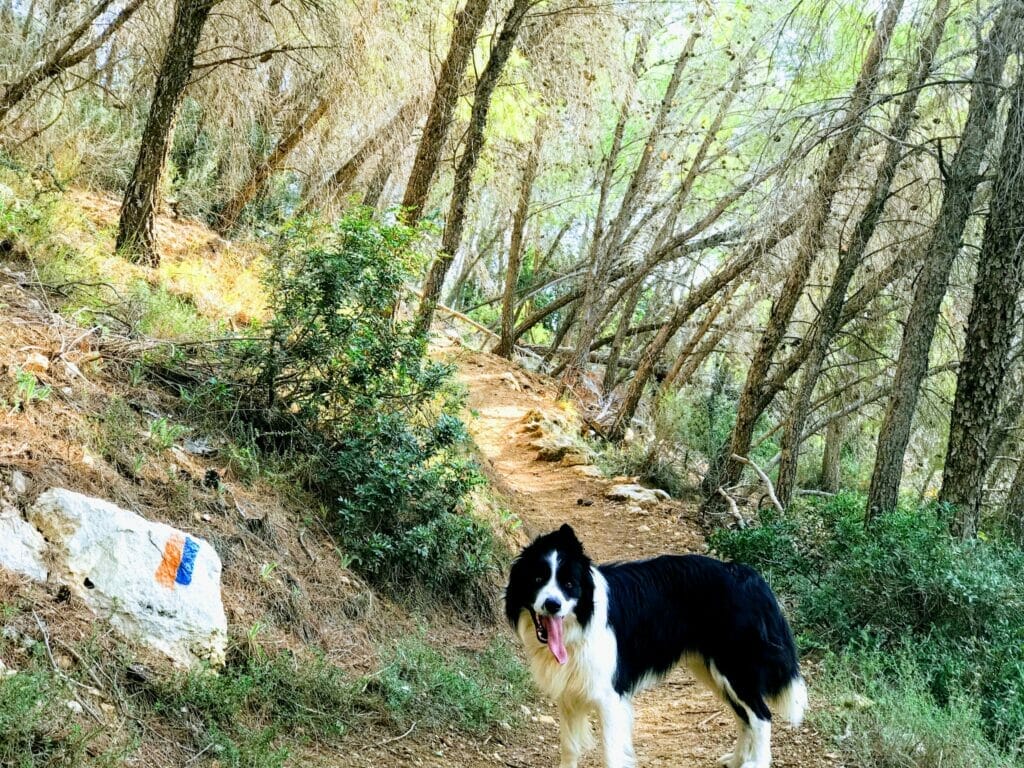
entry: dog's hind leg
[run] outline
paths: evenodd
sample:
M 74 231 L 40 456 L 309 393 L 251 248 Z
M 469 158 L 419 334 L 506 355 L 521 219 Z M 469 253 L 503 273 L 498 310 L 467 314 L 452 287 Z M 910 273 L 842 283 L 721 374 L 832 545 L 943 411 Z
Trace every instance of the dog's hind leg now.
M 631 701 L 627 697 L 614 694 L 599 702 L 598 709 L 601 720 L 605 762 L 605 768 L 634 768 L 636 764 L 632 741 L 633 713 Z
M 591 731 L 589 719 L 589 708 L 581 704 L 559 701 L 560 723 L 560 768 L 577 768 L 579 760 L 583 753 L 593 746 L 593 737 Z

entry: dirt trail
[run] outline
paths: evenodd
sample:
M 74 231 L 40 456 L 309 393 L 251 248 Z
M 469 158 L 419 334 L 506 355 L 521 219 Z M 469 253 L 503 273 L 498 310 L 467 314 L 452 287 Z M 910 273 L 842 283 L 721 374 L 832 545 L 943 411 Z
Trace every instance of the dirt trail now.
M 523 432 L 523 417 L 532 409 L 550 412 L 557 410 L 554 387 L 545 379 L 526 372 L 494 356 L 460 350 L 449 356 L 459 365 L 459 377 L 469 391 L 469 406 L 477 417 L 469 420 L 470 432 L 501 482 L 530 537 L 568 522 L 574 526 L 594 560 L 629 559 L 669 552 L 703 552 L 707 546 L 690 510 L 674 501 L 643 515 L 627 511 L 627 505 L 603 498 L 609 481 L 583 476 L 578 469 L 536 460 L 537 449 L 529 444 L 535 438 Z M 734 737 L 733 718 L 710 693 L 680 669 L 658 687 L 637 697 L 635 741 L 639 767 L 713 767 L 718 757 L 731 750 Z M 814 768 L 839 764 L 821 738 L 806 726 L 797 732 L 780 723 L 774 737 L 774 765 L 783 768 Z M 549 724 L 544 742 L 530 755 L 519 755 L 507 765 L 557 766 L 557 731 Z M 584 762 L 587 767 L 601 766 L 600 756 L 592 752 Z

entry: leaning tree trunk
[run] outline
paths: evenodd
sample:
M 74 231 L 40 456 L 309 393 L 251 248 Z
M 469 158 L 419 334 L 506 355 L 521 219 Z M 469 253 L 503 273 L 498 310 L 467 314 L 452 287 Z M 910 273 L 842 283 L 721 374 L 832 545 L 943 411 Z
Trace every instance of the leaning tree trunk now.
M 524 234 L 534 182 L 538 171 L 540 150 L 543 136 L 543 127 L 539 120 L 535 130 L 534 140 L 526 160 L 521 181 L 520 192 L 516 210 L 513 216 L 513 221 L 503 297 L 500 324 L 500 338 L 494 352 L 503 358 L 511 359 L 514 347 L 515 295 L 520 270 L 523 251 Z
M 953 531 L 965 539 L 974 538 L 978 529 L 983 484 L 990 461 L 988 448 L 999 421 L 999 405 L 1009 370 L 1011 349 L 1020 321 L 1019 299 L 1024 281 L 1024 73 L 1018 73 L 1016 83 L 1011 91 L 1006 130 L 980 253 L 964 349 L 958 375 L 940 500 L 957 505 Z
M 217 229 L 222 233 L 230 232 L 237 224 L 245 208 L 261 193 L 273 174 L 281 168 L 291 153 L 328 112 L 336 97 L 334 91 L 321 96 L 309 110 L 287 130 L 267 157 L 256 166 L 246 183 L 238 190 L 220 213 Z
M 515 0 L 505 19 L 496 43 L 493 47 L 487 64 L 476 86 L 464 150 L 456 170 L 449 210 L 442 239 L 440 252 L 432 264 L 423 288 L 422 298 L 415 321 L 415 331 L 425 335 L 430 328 L 448 268 L 460 244 L 467 210 L 473 173 L 484 145 L 485 131 L 491 98 L 501 73 L 512 52 L 515 41 L 527 13 L 532 4 L 531 0 Z
M 465 6 L 456 14 L 454 29 L 447 55 L 439 71 L 434 95 L 402 201 L 406 222 L 414 226 L 421 218 L 433 179 L 436 174 L 445 142 L 447 138 L 463 79 L 471 53 L 489 7 L 489 0 L 467 0 Z
M 906 451 L 921 384 L 927 370 L 929 353 L 942 301 L 946 292 L 951 267 L 960 250 L 961 240 L 980 178 L 979 173 L 986 148 L 993 136 L 1001 93 L 1001 80 L 1012 42 L 1024 22 L 1024 1 L 1006 0 L 988 38 L 981 46 L 974 75 L 970 104 L 962 136 L 952 163 L 944 173 L 946 185 L 938 217 L 925 252 L 924 264 L 918 276 L 904 331 L 894 378 L 893 389 L 880 431 L 868 497 L 866 519 L 870 520 L 879 513 L 896 507 Z
M 889 0 L 885 8 L 864 60 L 841 126 L 842 131 L 829 151 L 806 205 L 806 212 L 794 259 L 754 353 L 740 397 L 736 419 L 730 439 L 714 460 L 702 484 L 705 501 L 703 514 L 716 514 L 725 502 L 717 490 L 736 484 L 745 465 L 734 457 L 745 457 L 749 451 L 756 423 L 769 403 L 764 386 L 775 354 L 783 340 L 813 265 L 821 251 L 833 205 L 845 169 L 852 155 L 855 140 L 871 102 L 884 58 L 904 0 Z
M 831 344 L 837 333 L 849 286 L 866 253 L 890 195 L 891 186 L 904 153 L 904 144 L 914 122 L 919 94 L 932 69 L 935 53 L 941 41 L 949 9 L 949 0 L 937 0 L 930 31 L 921 43 L 917 65 L 909 80 L 890 133 L 889 144 L 877 171 L 873 191 L 854 230 L 851 241 L 841 257 L 820 314 L 816 334 L 811 341 L 811 348 L 785 426 L 776 486 L 777 497 L 784 506 L 788 505 L 795 490 L 800 451 L 813 393 Z
M 177 0 L 169 40 L 157 77 L 155 89 L 138 156 L 125 192 L 120 217 L 116 248 L 132 259 L 155 266 L 160 261 L 155 249 L 153 228 L 160 182 L 172 136 L 174 121 L 186 86 L 192 71 L 197 47 L 205 24 L 217 0 Z

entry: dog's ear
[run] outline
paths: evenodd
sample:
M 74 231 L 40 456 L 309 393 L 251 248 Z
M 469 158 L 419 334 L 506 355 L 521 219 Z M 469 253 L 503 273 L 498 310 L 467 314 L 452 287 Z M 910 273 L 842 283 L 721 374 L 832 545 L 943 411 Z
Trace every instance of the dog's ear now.
M 564 536 L 572 539 L 578 541 L 578 539 L 572 527 L 568 523 L 564 523 L 559 529 L 559 533 Z

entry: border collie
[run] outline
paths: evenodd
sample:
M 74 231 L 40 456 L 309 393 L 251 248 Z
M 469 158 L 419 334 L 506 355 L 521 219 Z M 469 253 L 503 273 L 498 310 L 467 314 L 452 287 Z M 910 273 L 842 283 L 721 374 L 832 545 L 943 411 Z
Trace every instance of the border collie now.
M 632 695 L 657 682 L 677 665 L 684 664 L 734 711 L 740 733 L 734 750 L 718 761 L 729 768 L 767 768 L 770 763 L 771 711 L 798 726 L 808 702 L 791 632 L 767 583 L 751 568 L 698 555 L 662 556 L 640 561 L 593 565 L 572 528 L 564 524 L 560 529 L 535 539 L 514 561 L 505 595 L 507 618 L 525 646 L 532 673 L 540 689 L 557 702 L 560 716 L 561 768 L 576 768 L 582 753 L 593 745 L 588 716 L 595 712 L 601 721 L 606 768 L 630 768 L 636 764 L 632 744 Z

